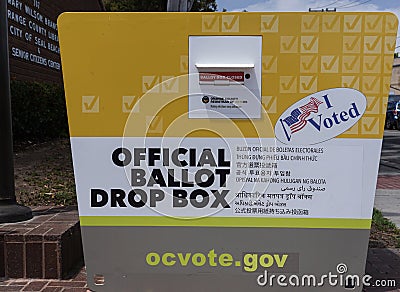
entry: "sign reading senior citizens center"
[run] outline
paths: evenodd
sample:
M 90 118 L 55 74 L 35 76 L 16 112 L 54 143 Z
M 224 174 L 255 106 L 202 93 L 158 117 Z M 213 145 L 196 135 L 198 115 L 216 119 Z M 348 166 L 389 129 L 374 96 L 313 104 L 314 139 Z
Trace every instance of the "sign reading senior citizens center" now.
M 355 291 L 361 291 L 363 285 L 346 281 L 347 274 L 362 277 L 364 271 L 390 79 L 397 25 L 397 18 L 391 13 L 65 13 L 58 21 L 74 168 L 89 287 L 96 291 L 258 291 L 265 289 L 284 290 L 296 287 L 301 291 L 342 291 L 345 285 L 355 286 Z M 336 272 L 337 283 L 328 282 L 325 275 Z M 305 283 L 301 277 L 311 275 L 315 280 Z

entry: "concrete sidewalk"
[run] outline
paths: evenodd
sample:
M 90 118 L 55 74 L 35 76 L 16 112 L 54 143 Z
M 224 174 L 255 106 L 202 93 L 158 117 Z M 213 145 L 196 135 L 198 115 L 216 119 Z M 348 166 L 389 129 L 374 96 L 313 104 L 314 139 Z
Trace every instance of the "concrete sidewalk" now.
M 375 202 L 374 207 L 381 211 L 384 216 L 389 219 L 394 223 L 400 228 L 400 190 L 386 189 L 377 189 L 376 191 Z M 400 176 L 399 179 L 400 181 Z
M 390 281 L 395 281 L 396 283 L 395 287 L 372 287 L 364 288 L 363 291 L 368 292 L 384 292 L 393 291 L 400 292 L 400 249 L 373 248 L 370 248 L 368 251 L 365 274 L 372 276 L 372 283 L 375 281 L 379 281 L 379 283 L 382 283 Z
M 400 228 L 400 175 L 387 175 L 383 176 L 378 176 L 377 187 L 374 206 L 381 211 L 384 216 L 389 219 L 394 223 Z
M 0 291 L 30 291 L 53 292 L 91 292 L 87 289 L 86 276 L 87 278 L 85 267 L 79 273 L 69 280 L 60 280 L 38 279 L 11 279 L 0 283 Z
M 366 266 L 366 274 L 371 275 L 376 280 L 395 280 L 397 284 L 395 288 L 376 288 L 378 287 L 365 288 L 363 291 L 373 292 L 400 291 L 400 248 L 393 249 L 369 248 Z M 375 196 L 375 200 L 374 207 L 381 211 L 383 215 L 394 223 L 400 228 L 400 176 L 397 175 L 378 176 L 377 188 Z

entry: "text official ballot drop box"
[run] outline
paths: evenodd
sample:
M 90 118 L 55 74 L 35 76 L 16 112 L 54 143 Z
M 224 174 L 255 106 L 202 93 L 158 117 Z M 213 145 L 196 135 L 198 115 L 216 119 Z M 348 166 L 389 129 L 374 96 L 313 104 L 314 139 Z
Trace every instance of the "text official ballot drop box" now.
M 357 276 L 363 280 L 374 197 L 397 28 L 397 18 L 391 13 L 350 13 L 64 13 L 58 20 L 65 87 L 78 201 L 89 287 L 95 291 L 253 291 L 298 289 L 302 291 L 343 291 L 346 283 L 360 292 L 362 283 L 345 280 L 347 276 Z

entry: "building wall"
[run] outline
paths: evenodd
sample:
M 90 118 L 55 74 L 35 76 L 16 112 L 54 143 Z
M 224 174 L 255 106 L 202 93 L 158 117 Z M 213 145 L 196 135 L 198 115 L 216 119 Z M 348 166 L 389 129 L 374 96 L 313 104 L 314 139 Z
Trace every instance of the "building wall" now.
M 400 95 L 400 57 L 394 59 L 393 68 L 393 70 L 391 82 L 391 90 L 390 88 L 391 93 L 395 94 L 396 95 Z
M 69 11 L 104 11 L 104 6 L 101 0 L 64 0 L 60 1 L 48 0 L 7 0 L 8 8 L 8 35 L 10 67 L 10 74 L 11 80 L 45 81 L 49 82 L 62 83 L 62 78 L 60 54 L 58 41 L 57 18 L 61 13 Z

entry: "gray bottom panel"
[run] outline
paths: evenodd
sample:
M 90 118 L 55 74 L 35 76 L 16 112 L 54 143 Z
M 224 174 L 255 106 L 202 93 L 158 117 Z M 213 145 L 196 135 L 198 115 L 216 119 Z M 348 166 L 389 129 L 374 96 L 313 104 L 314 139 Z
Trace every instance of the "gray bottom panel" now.
M 142 292 L 187 291 L 193 292 L 202 291 L 277 291 L 286 290 L 311 291 L 361 291 L 361 287 L 349 290 L 339 284 L 348 275 L 363 275 L 367 252 L 369 230 L 319 229 L 265 228 L 158 227 L 82 227 L 83 240 L 89 287 L 94 291 L 138 291 Z M 323 286 L 306 285 L 309 281 L 313 282 L 312 277 L 302 279 L 303 275 L 315 275 L 316 285 L 323 282 Z M 104 276 L 104 285 L 97 285 L 94 281 L 95 275 Z M 268 282 L 264 287 L 257 283 L 258 276 L 264 282 L 266 270 Z M 300 284 L 304 279 L 306 286 L 293 288 L 298 278 Z M 280 282 L 287 283 L 287 287 L 280 286 L 277 281 L 278 275 L 283 275 Z M 331 280 L 336 286 L 329 285 L 329 271 L 332 276 Z M 339 267 L 345 271 L 336 271 L 339 264 L 346 264 Z

